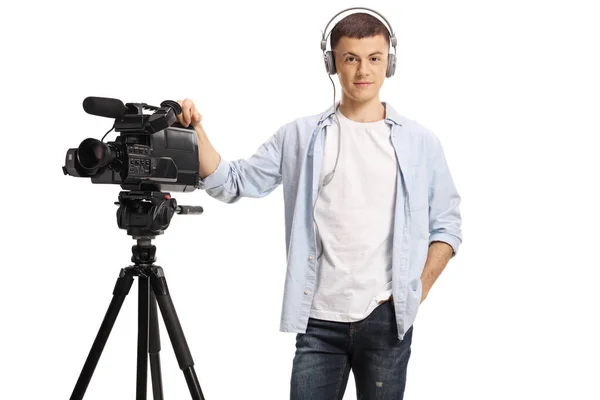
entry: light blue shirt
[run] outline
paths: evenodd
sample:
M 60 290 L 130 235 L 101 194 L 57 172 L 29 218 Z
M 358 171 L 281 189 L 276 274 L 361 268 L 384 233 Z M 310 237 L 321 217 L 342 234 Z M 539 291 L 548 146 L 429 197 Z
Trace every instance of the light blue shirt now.
M 266 196 L 283 183 L 284 199 L 287 267 L 280 326 L 280 332 L 305 333 L 317 280 L 317 236 L 312 212 L 318 191 L 326 132 L 325 127 L 331 124 L 339 101 L 323 113 L 298 118 L 283 125 L 248 158 L 229 161 L 222 157 L 215 171 L 200 182 L 200 187 L 212 197 L 227 203 L 235 203 L 243 197 L 257 198 Z M 396 154 L 398 170 L 392 253 L 392 291 L 398 331 L 398 339 L 402 340 L 406 332 L 415 321 L 422 293 L 420 277 L 426 260 L 429 244 L 434 241 L 447 242 L 453 249 L 454 258 L 462 241 L 461 215 L 459 210 L 460 198 L 450 173 L 440 141 L 434 133 L 416 122 L 398 114 L 389 103 L 382 102 L 386 110 L 385 122 L 391 127 L 391 143 Z

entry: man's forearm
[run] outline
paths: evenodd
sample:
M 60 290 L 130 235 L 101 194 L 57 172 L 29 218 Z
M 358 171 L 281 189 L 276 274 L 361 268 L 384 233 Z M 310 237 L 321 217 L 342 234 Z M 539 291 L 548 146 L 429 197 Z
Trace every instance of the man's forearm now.
M 425 299 L 434 283 L 437 279 L 448 263 L 453 253 L 453 248 L 447 243 L 439 241 L 433 241 L 429 247 L 427 257 L 423 271 L 421 275 L 422 287 L 422 291 L 421 302 Z
M 214 172 L 219 164 L 220 160 L 220 156 L 213 147 L 208 138 L 202 126 L 200 124 L 194 127 L 197 134 L 200 178 L 203 179 Z

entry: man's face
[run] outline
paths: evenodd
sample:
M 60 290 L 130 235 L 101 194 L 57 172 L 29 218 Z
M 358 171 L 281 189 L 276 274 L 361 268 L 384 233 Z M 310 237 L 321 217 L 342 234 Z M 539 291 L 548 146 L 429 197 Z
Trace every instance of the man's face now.
M 347 97 L 354 101 L 363 102 L 378 98 L 378 94 L 384 80 L 387 66 L 388 50 L 388 44 L 384 35 L 379 35 L 372 37 L 367 37 L 359 39 L 355 38 L 342 37 L 339 41 L 334 51 L 335 60 L 337 73 L 344 93 Z M 360 82 L 368 82 L 365 84 L 360 84 Z

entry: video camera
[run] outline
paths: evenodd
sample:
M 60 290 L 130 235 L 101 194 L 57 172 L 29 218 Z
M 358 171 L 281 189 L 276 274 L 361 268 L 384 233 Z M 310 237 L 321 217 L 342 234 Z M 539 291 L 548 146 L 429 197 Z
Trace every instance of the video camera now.
M 88 114 L 116 119 L 112 128 L 121 135 L 112 142 L 105 142 L 92 138 L 88 138 L 82 141 L 78 148 L 72 148 L 67 151 L 65 164 L 62 168 L 65 175 L 91 178 L 92 183 L 109 184 L 120 184 L 122 189 L 138 191 L 164 191 L 189 192 L 199 188 L 199 164 L 197 136 L 193 128 L 185 128 L 177 122 L 177 117 L 181 112 L 181 107 L 177 102 L 169 100 L 164 101 L 157 107 L 142 103 L 131 103 L 123 104 L 122 100 L 99 97 L 87 97 L 83 103 L 83 108 Z M 143 114 L 144 109 L 155 111 L 151 114 Z
M 162 267 L 155 265 L 156 246 L 151 241 L 167 229 L 174 214 L 198 215 L 204 213 L 201 206 L 181 206 L 167 191 L 188 192 L 200 187 L 199 160 L 197 136 L 194 129 L 185 128 L 175 121 L 182 110 L 177 101 L 162 101 L 160 108 L 142 103 L 128 103 L 124 105 L 120 100 L 88 96 L 83 103 L 83 108 L 89 114 L 116 119 L 112 129 L 122 134 L 113 142 L 103 142 L 105 136 L 100 140 L 89 138 L 82 141 L 79 147 L 68 150 L 63 171 L 65 175 L 91 178 L 92 183 L 119 183 L 123 189 L 118 196 L 117 224 L 138 242 L 132 248 L 131 260 L 134 264 L 121 269 L 113 291 L 113 297 L 80 374 L 71 396 L 71 400 L 79 400 L 83 398 L 118 315 L 135 277 L 139 277 L 137 366 L 136 391 L 138 398 L 145 398 L 147 390 L 147 372 L 149 359 L 154 397 L 163 399 L 161 368 L 159 354 L 161 348 L 158 322 L 158 308 L 161 313 L 178 361 L 193 399 L 204 400 L 190 351 L 173 304 Z M 154 110 L 153 114 L 144 114 L 143 109 Z

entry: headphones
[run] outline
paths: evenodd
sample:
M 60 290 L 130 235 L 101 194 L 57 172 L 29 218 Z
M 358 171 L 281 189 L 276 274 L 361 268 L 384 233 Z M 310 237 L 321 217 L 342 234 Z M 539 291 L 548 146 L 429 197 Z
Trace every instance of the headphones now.
M 333 51 L 326 51 L 327 38 L 325 34 L 330 23 L 340 14 L 349 10 L 360 9 L 370 11 L 381 17 L 389 29 L 388 30 L 389 38 L 391 45 L 394 49 L 394 54 L 396 51 L 397 40 L 390 24 L 385 17 L 376 11 L 369 8 L 357 7 L 348 8 L 337 13 L 327 24 L 322 34 L 321 49 L 323 51 L 324 55 L 325 68 L 329 75 L 333 75 L 336 74 L 335 60 L 334 59 Z M 396 55 L 388 52 L 388 63 L 386 71 L 386 77 L 392 77 L 394 74 L 396 66 Z M 327 36 L 331 33 L 330 31 Z

